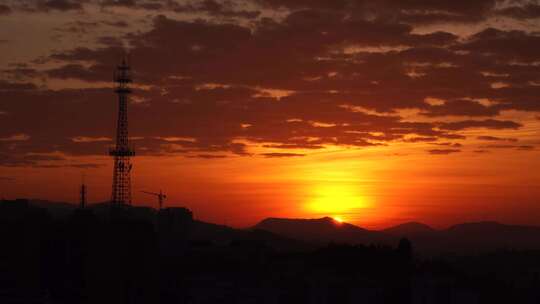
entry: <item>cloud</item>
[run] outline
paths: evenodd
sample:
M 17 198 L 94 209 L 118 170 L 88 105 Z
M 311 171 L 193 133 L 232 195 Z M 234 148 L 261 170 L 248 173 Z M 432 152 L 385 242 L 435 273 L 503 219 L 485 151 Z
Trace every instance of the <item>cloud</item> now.
M 474 52 L 493 59 L 502 60 L 528 62 L 537 60 L 538 56 L 534 51 L 535 48 L 540 46 L 540 36 L 533 33 L 517 30 L 512 30 L 506 31 L 494 28 L 488 28 L 471 36 L 468 41 L 463 44 L 455 47 L 456 49 Z
M 412 137 L 404 140 L 404 141 L 413 143 L 420 142 L 433 142 L 438 140 L 438 137 Z
M 92 137 L 78 136 L 76 137 L 71 138 L 72 141 L 78 143 L 99 142 L 108 142 L 112 141 L 112 138 L 106 137 Z
M 457 149 L 433 149 L 426 151 L 430 154 L 437 155 L 444 155 L 461 152 L 461 150 Z
M 297 157 L 301 157 L 305 156 L 305 154 L 293 153 L 281 153 L 275 152 L 273 153 L 261 153 L 261 155 L 267 158 L 280 158 Z
M 296 140 L 300 142 L 294 143 L 274 144 L 269 144 L 263 145 L 264 148 L 281 149 L 322 149 L 325 147 L 322 145 L 315 144 L 307 140 Z
M 531 145 L 514 145 L 504 144 L 500 144 L 498 145 L 486 145 L 482 146 L 482 148 L 493 149 L 512 149 L 526 151 L 530 151 L 535 149 L 535 147 Z
M 46 154 L 37 154 L 29 153 L 21 155 L 15 154 L 8 154 L 0 153 L 0 166 L 9 167 L 22 167 L 45 168 L 70 168 L 91 169 L 103 167 L 106 164 L 98 163 L 92 163 L 71 161 L 60 155 Z
M 521 127 L 521 124 L 513 121 L 505 120 L 506 121 L 499 120 L 489 119 L 487 120 L 468 120 L 455 122 L 441 123 L 439 128 L 446 130 L 450 130 L 454 131 L 475 128 L 481 128 L 498 130 L 501 129 L 517 129 Z
M 446 102 L 442 105 L 434 105 L 427 108 L 422 114 L 423 115 L 431 117 L 450 116 L 495 116 L 499 114 L 498 108 L 485 106 L 477 102 L 469 100 L 451 100 Z
M 0 5 L 0 15 L 6 15 L 11 14 L 12 11 L 10 7 L 6 5 Z
M 41 154 L 14 154 L 0 153 L 0 166 L 15 167 L 26 166 L 30 166 L 34 167 L 42 165 L 44 161 L 45 163 L 63 161 L 66 159 L 60 156 L 55 155 Z
M 25 83 L 17 82 L 9 82 L 4 80 L 0 80 L 0 92 L 7 91 L 24 91 L 33 90 L 37 88 L 34 84 L 26 82 Z
M 74 164 L 66 165 L 66 167 L 78 168 L 83 169 L 95 169 L 100 168 L 106 166 L 105 164 L 97 163 L 76 163 Z
M 485 141 L 503 141 L 512 142 L 516 142 L 519 140 L 515 138 L 505 138 L 490 136 L 478 136 L 477 139 Z
M 194 158 L 211 159 L 221 159 L 229 157 L 226 155 L 207 154 L 198 154 L 196 155 L 189 155 L 186 157 L 190 158 Z
M 535 19 L 540 17 L 540 6 L 536 3 L 528 3 L 521 6 L 513 6 L 498 10 L 496 12 L 497 15 L 523 20 L 524 19 Z
M 183 13 L 199 13 L 203 12 L 208 14 L 212 16 L 225 17 L 237 17 L 250 19 L 257 18 L 262 12 L 255 10 L 235 9 L 232 7 L 234 2 L 221 2 L 214 0 L 204 0 L 198 2 L 185 4 L 181 4 L 173 2 L 170 6 L 173 11 Z
M 459 143 L 444 142 L 442 143 L 432 143 L 430 144 L 441 146 L 447 146 L 457 148 L 462 147 L 463 145 Z
M 92 0 L 18 0 L 16 1 L 12 1 L 12 9 L 20 11 L 27 13 L 45 13 L 53 11 L 60 12 L 83 11 L 84 7 L 83 4 L 92 2 Z
M 114 137 L 116 114 L 116 98 L 109 84 L 112 72 L 125 50 L 120 46 L 127 45 L 131 54 L 135 84 L 130 111 L 130 135 L 140 137 L 135 146 L 139 155 L 159 155 L 182 154 L 188 157 L 210 158 L 235 155 L 252 156 L 251 147 L 256 146 L 287 155 L 293 149 L 322 149 L 329 146 L 359 147 L 363 148 L 400 142 L 417 143 L 426 142 L 457 149 L 469 129 L 500 130 L 515 130 L 526 124 L 518 118 L 501 118 L 500 113 L 507 110 L 540 111 L 540 69 L 535 45 L 539 43 L 537 33 L 489 28 L 469 36 L 459 36 L 443 30 L 452 28 L 438 25 L 432 32 L 419 31 L 415 26 L 443 22 L 478 22 L 493 14 L 494 1 L 412 1 L 397 3 L 389 1 L 349 1 L 261 0 L 247 9 L 229 1 L 193 1 L 186 5 L 152 1 L 102 1 L 103 12 L 119 6 L 148 11 L 149 17 L 144 29 L 134 26 L 135 18 L 118 25 L 98 19 L 69 23 L 83 28 L 121 26 L 123 30 L 117 35 L 102 36 L 81 32 L 82 36 L 97 43 L 65 49 L 58 48 L 51 54 L 43 54 L 38 63 L 10 67 L 3 70 L 6 79 L 0 80 L 0 114 L 0 138 L 6 139 L 16 134 L 26 134 L 30 140 L 0 143 L 0 153 L 51 153 L 58 150 L 68 156 L 105 155 Z M 173 9 L 202 17 L 198 19 L 173 19 L 172 14 L 160 15 L 160 10 Z M 78 89 L 48 89 L 46 81 L 82 86 Z M 407 112 L 420 113 L 420 117 L 406 117 Z M 97 3 L 82 1 L 83 8 Z M 11 162 L 26 162 L 20 159 Z
M 165 7 L 164 3 L 176 3 L 173 1 L 163 1 L 163 4 L 161 1 L 151 0 L 104 0 L 99 2 L 102 7 L 125 7 L 135 9 L 141 9 L 148 10 L 152 11 L 161 9 Z
M 496 0 L 462 1 L 373 1 L 362 0 L 358 1 L 348 0 L 324 1 L 318 0 L 314 1 L 304 0 L 256 0 L 265 7 L 274 8 L 286 8 L 291 10 L 306 9 L 332 10 L 335 11 L 350 11 L 356 16 L 369 16 L 373 18 L 380 18 L 384 20 L 398 20 L 404 22 L 416 24 L 437 23 L 461 23 L 478 22 L 486 18 L 495 6 Z
M 20 134 L 15 134 L 10 136 L 4 137 L 0 137 L 0 142 L 13 142 L 22 141 L 26 141 L 30 139 L 30 138 L 31 137 L 26 134 L 18 133 Z

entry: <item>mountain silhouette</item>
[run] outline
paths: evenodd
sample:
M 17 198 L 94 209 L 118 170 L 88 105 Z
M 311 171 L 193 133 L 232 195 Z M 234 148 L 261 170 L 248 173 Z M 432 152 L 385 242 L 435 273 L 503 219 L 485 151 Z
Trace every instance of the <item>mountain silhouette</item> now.
M 499 249 L 517 249 L 540 250 L 540 227 L 529 226 L 509 225 L 493 222 L 473 222 L 455 225 L 442 232 L 438 239 L 445 242 L 447 248 L 452 248 L 459 249 L 460 252 L 465 252 L 469 253 L 476 252 L 491 251 Z
M 372 244 L 395 245 L 399 238 L 406 237 L 412 241 L 416 253 L 424 255 L 445 254 L 470 254 L 495 251 L 503 249 L 522 250 L 540 250 L 540 227 L 511 225 L 507 225 L 494 222 L 475 222 L 459 224 L 443 230 L 436 230 L 422 223 L 412 222 L 402 224 L 379 231 L 369 230 L 347 223 L 340 223 L 328 217 L 317 219 L 300 219 L 268 218 L 255 225 L 255 228 L 269 231 L 279 235 L 316 244 L 322 244 L 332 242 L 356 244 Z
M 258 229 L 237 229 L 226 226 L 209 223 L 198 220 L 194 220 L 192 223 L 188 233 L 188 238 L 193 242 L 203 245 L 223 245 L 233 243 L 259 243 L 276 250 L 296 251 L 301 250 L 311 249 L 313 246 L 296 239 L 289 238 L 285 235 L 281 234 L 276 234 L 270 231 Z
M 408 237 L 408 238 L 421 236 L 425 236 L 431 234 L 436 233 L 436 230 L 429 226 L 425 224 L 417 222 L 409 222 L 401 224 L 382 230 L 384 233 L 398 237 Z
M 187 235 L 188 239 L 193 242 L 212 244 L 225 244 L 233 242 L 260 242 L 279 250 L 301 250 L 318 246 L 333 242 L 338 243 L 361 244 L 377 244 L 393 246 L 404 236 L 412 241 L 415 253 L 425 255 L 454 254 L 470 254 L 495 251 L 501 249 L 524 250 L 540 250 L 540 227 L 513 225 L 485 221 L 457 224 L 446 229 L 437 230 L 419 222 L 409 222 L 378 231 L 365 229 L 349 223 L 340 223 L 329 217 L 313 219 L 266 218 L 249 229 L 238 229 L 226 226 L 209 223 L 194 219 Z M 53 218 L 64 218 L 77 208 L 75 204 L 52 202 L 41 200 L 30 200 L 28 204 L 46 209 Z M 130 207 L 130 216 L 144 220 L 153 218 L 159 211 L 148 207 Z M 106 217 L 109 211 L 109 206 L 106 202 L 87 206 L 97 216 L 101 218 Z
M 275 218 L 266 218 L 253 227 L 255 228 L 268 231 L 296 239 L 314 243 L 326 243 L 333 242 L 357 244 L 362 243 L 386 242 L 389 238 L 384 234 L 377 231 L 372 231 L 347 223 L 341 223 L 329 217 L 315 219 L 297 219 Z
M 385 232 L 394 234 L 398 233 L 410 239 L 415 246 L 416 252 L 429 255 L 450 254 L 472 254 L 502 250 L 540 250 L 540 227 L 529 226 L 509 225 L 493 222 L 482 221 L 458 224 L 442 230 L 429 229 L 421 225 L 400 225 L 385 230 Z

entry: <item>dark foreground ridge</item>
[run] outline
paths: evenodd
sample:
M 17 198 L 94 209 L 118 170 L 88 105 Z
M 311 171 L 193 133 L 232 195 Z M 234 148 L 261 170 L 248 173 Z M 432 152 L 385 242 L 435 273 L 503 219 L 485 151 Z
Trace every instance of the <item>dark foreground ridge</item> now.
M 538 233 L 538 228 L 509 226 L 493 223 L 479 223 L 458 225 L 444 231 L 421 228 L 417 225 L 407 225 L 380 232 L 367 230 L 353 225 L 335 222 L 330 218 L 310 220 L 266 219 L 252 229 L 241 230 L 194 220 L 191 212 L 184 208 L 167 208 L 158 211 L 152 208 L 119 206 L 100 204 L 80 210 L 72 206 L 18 200 L 0 202 L 0 238 L 2 245 L 0 264 L 0 303 L 394 303 L 537 303 L 540 299 L 540 252 L 535 250 L 517 251 L 502 250 L 468 256 L 459 254 L 422 258 L 413 249 L 416 243 L 400 237 L 406 231 L 425 241 L 442 237 L 445 242 L 453 238 L 466 238 L 465 244 L 475 247 L 468 241 L 483 236 L 490 247 L 499 244 L 499 239 Z M 524 236 L 516 244 L 527 245 L 530 239 Z M 484 234 L 495 232 L 501 236 L 489 238 Z M 507 239 L 508 248 L 513 249 L 511 239 Z
M 340 223 L 328 217 L 318 219 L 293 219 L 271 218 L 265 219 L 253 227 L 295 239 L 302 240 L 313 244 L 324 245 L 331 242 L 357 244 L 374 244 L 394 245 L 402 238 L 407 238 L 413 242 L 416 253 L 426 256 L 441 255 L 441 254 L 452 255 L 474 254 L 491 252 L 502 249 L 517 250 L 540 250 L 540 227 L 506 225 L 494 222 L 485 222 L 467 223 L 456 225 L 444 230 L 436 230 L 424 224 L 413 222 L 402 224 L 379 231 L 367 230 L 348 223 Z

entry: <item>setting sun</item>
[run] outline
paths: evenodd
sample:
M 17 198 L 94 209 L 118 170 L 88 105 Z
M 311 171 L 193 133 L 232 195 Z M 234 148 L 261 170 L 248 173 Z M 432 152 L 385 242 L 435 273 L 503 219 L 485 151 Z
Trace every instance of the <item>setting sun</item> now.
M 343 218 L 342 218 L 338 216 L 334 216 L 333 218 L 336 222 L 341 223 L 345 222 L 344 221 Z
M 353 213 L 361 209 L 366 208 L 370 205 L 365 197 L 360 194 L 357 187 L 353 184 L 333 184 L 329 185 L 324 185 L 316 186 L 313 192 L 313 196 L 307 204 L 307 209 L 312 212 L 323 214 L 334 214 Z M 341 222 L 341 217 L 333 217 L 336 221 Z

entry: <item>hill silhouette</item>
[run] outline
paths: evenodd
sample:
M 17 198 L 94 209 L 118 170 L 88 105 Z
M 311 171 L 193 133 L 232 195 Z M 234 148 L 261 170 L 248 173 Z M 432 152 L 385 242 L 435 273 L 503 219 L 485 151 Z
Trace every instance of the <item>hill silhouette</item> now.
M 488 252 L 504 249 L 523 250 L 540 250 L 540 227 L 511 225 L 507 225 L 494 222 L 478 222 L 458 224 L 447 229 L 439 230 L 434 229 L 424 224 L 412 222 L 402 224 L 379 231 L 370 230 L 346 223 L 340 223 L 328 217 L 317 219 L 301 219 L 267 218 L 253 227 L 291 238 L 319 244 L 334 242 L 356 244 L 378 244 L 391 245 L 396 243 L 398 239 L 404 237 L 408 238 L 414 243 L 417 253 L 430 255 L 439 254 L 466 254 Z
M 417 222 L 410 222 L 401 224 L 382 230 L 384 233 L 395 236 L 400 237 L 408 237 L 408 238 L 427 235 L 431 234 L 436 233 L 436 230 L 429 226 L 425 224 Z
M 540 250 L 540 227 L 530 226 L 510 225 L 487 221 L 456 224 L 446 229 L 434 229 L 427 225 L 416 222 L 405 223 L 381 230 L 370 230 L 348 223 L 340 223 L 329 217 L 314 219 L 269 218 L 261 221 L 249 229 L 240 229 L 194 220 L 188 233 L 187 237 L 190 241 L 223 244 L 235 241 L 256 241 L 263 242 L 279 250 L 303 250 L 307 248 L 312 248 L 330 243 L 372 244 L 395 245 L 400 238 L 404 237 L 408 238 L 413 242 L 417 253 L 425 255 L 454 254 L 467 254 L 489 252 L 501 249 L 526 250 Z M 38 200 L 29 200 L 30 205 L 46 209 L 53 218 L 64 218 L 68 216 L 78 207 L 74 204 Z M 157 210 L 147 207 L 130 207 L 131 217 L 149 221 L 157 215 Z M 105 203 L 98 203 L 87 206 L 98 217 L 105 218 L 109 211 L 109 205 Z
M 368 230 L 351 224 L 337 221 L 329 217 L 324 217 L 317 219 L 297 219 L 275 218 L 268 218 L 263 220 L 254 226 L 255 228 L 265 230 L 292 238 L 317 243 L 327 243 L 332 242 L 357 244 L 362 243 L 387 242 L 389 238 L 381 232 Z
M 418 223 L 408 223 L 381 231 L 375 231 L 336 221 L 328 217 L 317 219 L 291 219 L 269 218 L 249 229 L 240 229 L 194 220 L 191 210 L 180 207 L 157 209 L 120 205 L 96 204 L 82 210 L 71 205 L 16 200 L 0 202 L 0 239 L 3 245 L 0 262 L 0 303 L 396 303 L 538 303 L 540 286 L 537 270 L 540 266 L 540 228 L 485 222 L 459 224 L 443 230 L 435 230 Z M 396 237 L 408 233 L 410 239 Z M 58 216 L 51 216 L 52 209 Z
M 200 246 L 209 245 L 224 245 L 233 242 L 260 242 L 276 250 L 304 250 L 312 248 L 314 246 L 300 240 L 289 238 L 283 235 L 260 229 L 236 229 L 228 226 L 209 223 L 199 220 L 191 220 L 190 228 L 185 236 L 187 240 Z M 77 209 L 77 205 L 69 203 L 58 202 L 43 200 L 29 200 L 29 205 L 47 210 L 54 219 L 66 219 Z M 140 206 L 133 206 L 123 212 L 129 212 L 130 219 L 135 219 L 153 222 L 159 211 L 150 207 Z M 87 209 L 99 218 L 104 219 L 109 216 L 110 204 L 106 202 L 87 205 Z
M 442 241 L 446 243 L 445 248 L 458 248 L 460 252 L 469 253 L 491 251 L 496 249 L 529 250 L 536 250 L 540 249 L 540 227 L 513 225 L 508 225 L 495 222 L 473 222 L 455 225 L 441 232 L 438 237 Z M 439 246 L 444 248 L 443 245 Z

